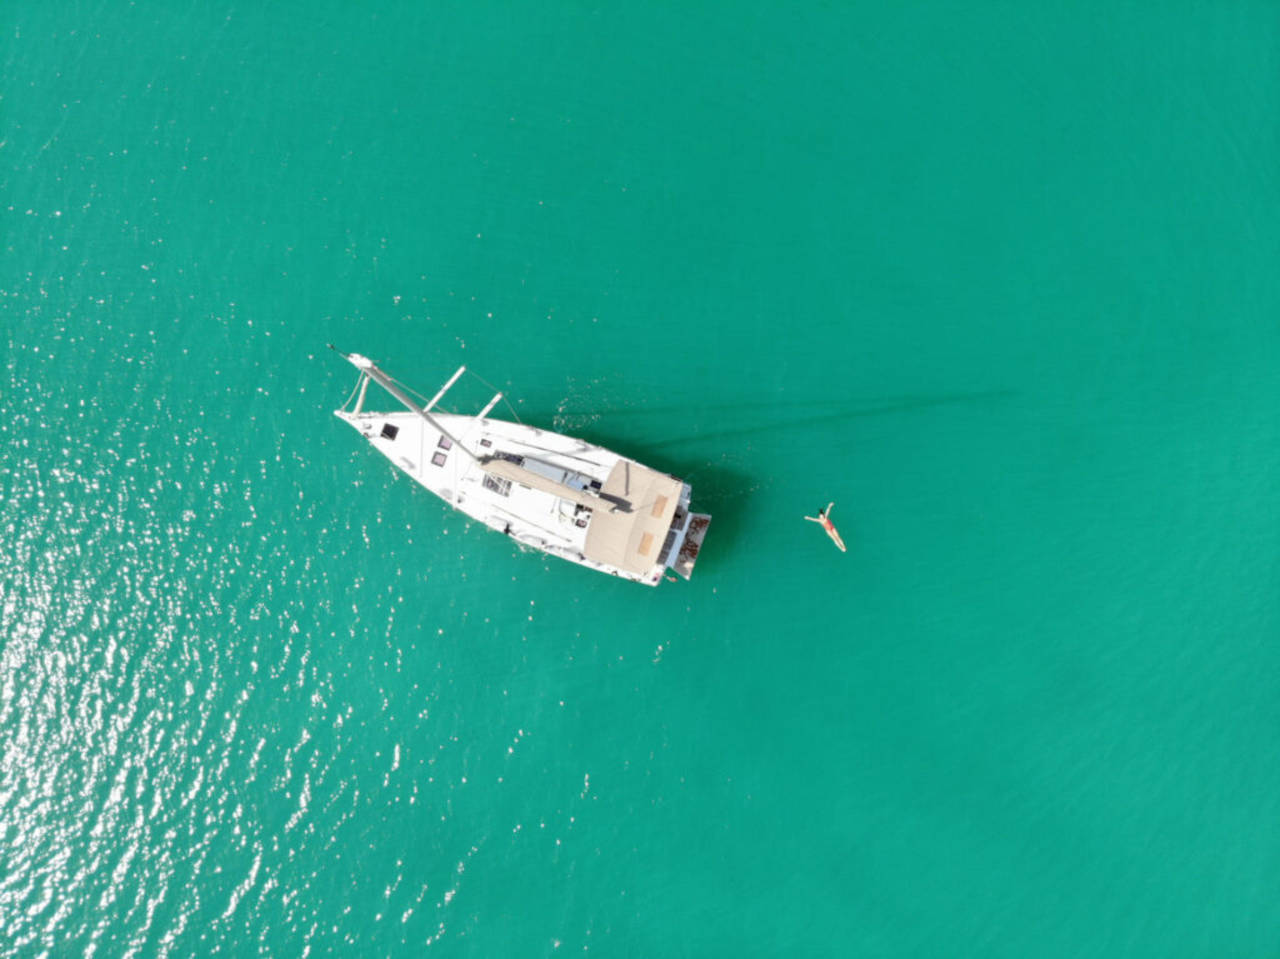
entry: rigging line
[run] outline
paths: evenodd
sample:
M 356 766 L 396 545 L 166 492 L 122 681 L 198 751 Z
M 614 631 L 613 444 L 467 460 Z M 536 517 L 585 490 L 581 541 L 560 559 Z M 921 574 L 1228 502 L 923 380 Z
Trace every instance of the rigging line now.
M 394 384 L 400 388 L 410 393 L 420 401 L 424 407 L 429 400 L 427 396 L 414 389 L 396 378 L 387 375 L 387 378 Z M 452 415 L 457 415 L 456 410 L 439 401 L 433 409 L 437 411 L 442 410 L 446 413 Z
M 503 401 L 519 425 L 524 425 L 518 414 L 507 395 L 505 391 L 500 390 L 495 386 L 471 370 L 467 369 L 469 373 L 485 386 L 496 393 L 501 393 Z
M 388 375 L 389 380 L 402 389 L 410 393 L 422 402 L 424 406 L 429 401 L 428 397 L 399 380 Z M 437 410 L 441 410 L 451 415 L 458 415 L 456 409 L 447 405 L 443 402 L 438 402 L 433 409 Z
M 505 391 L 500 390 L 468 368 L 467 372 L 488 388 L 502 395 L 503 401 L 517 423 L 524 425 Z M 388 380 L 403 390 L 411 394 L 424 403 L 429 402 L 428 397 L 418 391 L 407 384 L 384 372 Z M 442 403 L 437 403 L 437 409 L 441 409 L 450 414 L 457 415 L 456 410 Z M 352 394 L 354 397 L 355 389 Z
M 523 426 L 524 425 L 517 412 L 507 396 L 504 392 L 503 399 L 505 404 L 518 424 Z
M 395 378 L 388 375 L 387 378 L 393 383 L 402 389 L 412 394 L 417 398 L 425 402 L 428 398 L 411 387 Z
M 358 376 L 355 384 L 351 392 L 339 409 L 345 410 L 347 406 L 351 404 L 356 395 L 365 374 L 362 371 Z

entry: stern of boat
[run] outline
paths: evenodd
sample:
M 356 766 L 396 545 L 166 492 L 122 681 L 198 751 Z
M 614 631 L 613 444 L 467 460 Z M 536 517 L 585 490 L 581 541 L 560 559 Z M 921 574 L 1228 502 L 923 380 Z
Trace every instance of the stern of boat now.
M 688 581 L 690 577 L 711 519 L 709 514 L 690 513 L 688 525 L 682 544 L 675 560 L 671 565 L 672 569 Z

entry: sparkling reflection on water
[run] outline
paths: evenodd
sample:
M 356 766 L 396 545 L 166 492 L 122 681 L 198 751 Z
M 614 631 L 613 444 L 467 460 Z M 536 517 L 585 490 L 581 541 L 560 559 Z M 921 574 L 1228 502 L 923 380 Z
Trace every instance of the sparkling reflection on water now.
M 328 782 L 335 757 L 312 746 L 333 685 L 312 664 L 309 637 L 321 610 L 304 598 L 326 576 L 313 557 L 290 556 L 288 528 L 316 522 L 298 469 L 289 483 L 280 443 L 249 464 L 230 460 L 192 411 L 142 400 L 105 412 L 65 391 L 43 392 L 38 373 L 54 368 L 27 349 L 6 435 L 11 450 L 0 498 L 6 544 L 3 579 L 0 815 L 7 861 L 0 884 L 1 936 L 21 954 L 70 945 L 111 955 L 140 948 L 163 953 L 184 937 L 191 917 L 216 912 L 215 925 L 244 925 L 272 894 L 284 851 L 280 836 L 311 830 L 317 785 L 323 784 L 329 828 L 342 824 L 344 784 Z M 139 396 L 164 385 L 144 354 L 133 385 Z M 282 907 L 297 924 L 307 919 L 307 903 L 294 890 Z

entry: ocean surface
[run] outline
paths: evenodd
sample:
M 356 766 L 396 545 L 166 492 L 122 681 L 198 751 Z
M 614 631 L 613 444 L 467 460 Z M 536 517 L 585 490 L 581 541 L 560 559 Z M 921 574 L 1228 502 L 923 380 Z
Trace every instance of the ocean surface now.
M 548 4 L 16 0 L 0 13 L 0 956 L 1230 957 L 1280 956 L 1280 5 L 1270 2 Z M 514 547 L 419 489 L 332 415 L 356 379 L 327 343 L 366 355 L 428 395 L 461 363 L 509 394 L 522 420 L 590 439 L 689 480 L 712 524 L 693 579 L 646 589 Z M 802 518 L 833 500 L 846 555 Z M 466 379 L 449 399 L 459 411 L 482 407 L 490 388 Z

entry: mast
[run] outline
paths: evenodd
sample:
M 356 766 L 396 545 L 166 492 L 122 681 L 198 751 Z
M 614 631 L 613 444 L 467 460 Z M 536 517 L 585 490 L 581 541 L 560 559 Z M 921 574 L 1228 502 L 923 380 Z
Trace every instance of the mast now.
M 329 344 L 330 348 L 337 352 L 363 373 L 366 378 L 374 380 L 408 409 L 420 416 L 447 438 L 467 456 L 477 463 L 482 461 L 466 447 L 423 408 L 419 406 L 385 373 L 368 358 L 359 354 L 345 354 Z M 461 368 L 431 402 L 428 406 L 434 406 L 448 388 L 463 373 Z

